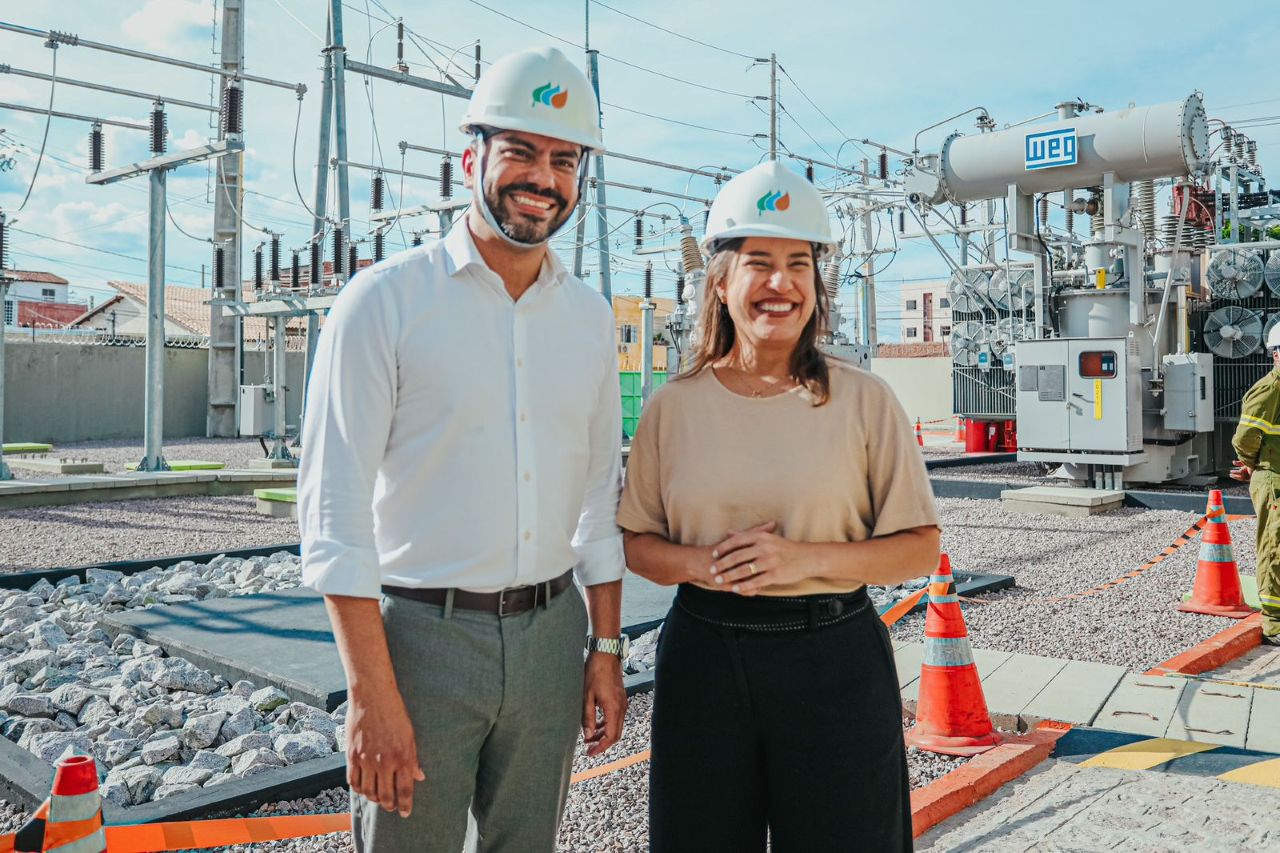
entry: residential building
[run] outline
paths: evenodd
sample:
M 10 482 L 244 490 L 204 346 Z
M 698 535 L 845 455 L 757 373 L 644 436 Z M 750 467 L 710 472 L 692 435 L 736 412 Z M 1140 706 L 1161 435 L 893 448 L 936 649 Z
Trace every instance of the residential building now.
M 21 270 L 6 270 L 5 275 L 11 281 L 3 308 L 3 321 L 5 326 L 54 328 L 67 325 L 86 310 L 86 304 L 70 302 L 69 281 L 50 272 Z
M 904 283 L 901 289 L 902 310 L 901 315 L 901 338 L 903 343 L 929 343 L 949 341 L 951 330 L 951 312 L 946 279 L 932 281 Z
M 615 317 L 619 370 L 626 372 L 639 371 L 641 367 L 641 328 L 642 320 L 640 308 L 642 296 L 620 294 L 613 297 L 613 305 Z M 674 299 L 654 298 L 655 307 L 653 320 L 654 336 L 657 341 L 654 346 L 654 371 L 663 372 L 667 369 L 667 341 L 666 322 L 675 309 Z
M 111 280 L 108 285 L 117 291 L 115 295 L 77 318 L 72 325 L 79 328 L 91 328 L 113 335 L 145 335 L 147 331 L 148 285 Z M 210 335 L 210 289 L 168 285 L 165 289 L 165 337 L 188 338 L 202 338 Z M 269 340 L 270 334 L 266 318 L 250 316 L 242 319 L 243 338 L 246 344 L 252 345 Z M 291 318 L 286 325 L 286 336 L 291 339 L 305 337 L 305 318 Z M 243 293 L 247 302 L 256 301 L 251 284 Z

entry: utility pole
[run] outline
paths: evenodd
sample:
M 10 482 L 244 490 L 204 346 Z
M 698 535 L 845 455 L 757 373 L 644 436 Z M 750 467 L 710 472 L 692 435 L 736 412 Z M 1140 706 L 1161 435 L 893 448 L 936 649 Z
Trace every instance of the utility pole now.
M 346 163 L 348 159 L 345 84 L 345 52 L 342 23 L 342 0 L 331 0 L 330 11 L 333 90 L 333 114 L 335 141 L 339 162 L 337 175 L 338 211 L 339 227 L 344 228 L 346 241 L 353 239 L 351 232 L 348 174 Z M 348 270 L 348 277 L 355 272 Z
M 873 251 L 872 219 L 874 214 L 871 200 L 867 199 L 862 213 L 866 259 L 864 263 L 863 284 L 863 309 L 865 332 L 865 340 L 873 359 L 876 355 L 878 344 L 877 321 L 876 317 L 875 270 L 876 256 Z
M 770 160 L 777 161 L 777 109 L 778 105 L 777 90 L 777 66 L 776 53 L 770 53 L 770 125 L 769 134 Z
M 610 269 L 610 254 L 608 242 L 609 229 L 606 206 L 606 192 L 604 180 L 604 158 L 602 154 L 597 153 L 595 159 L 597 218 L 597 236 L 599 259 L 600 292 L 612 306 L 612 299 Z M 588 74 L 598 101 L 600 96 L 598 61 L 598 51 L 589 49 L 587 53 L 588 61 Z
M 210 307 L 210 337 L 208 367 L 208 403 L 205 432 L 208 437 L 234 437 L 239 433 L 236 414 L 241 372 L 242 346 L 241 319 L 237 316 L 225 314 L 219 305 L 213 303 Z M 216 164 L 216 186 L 214 202 L 214 245 L 223 249 L 223 280 L 214 283 L 213 302 L 241 299 L 242 189 L 242 157 L 237 154 L 218 158 Z M 242 69 L 244 25 L 241 0 L 223 0 L 221 66 L 225 71 L 238 72 Z M 230 77 L 223 75 L 219 87 L 224 101 Z M 226 139 L 225 122 L 219 122 L 219 140 Z

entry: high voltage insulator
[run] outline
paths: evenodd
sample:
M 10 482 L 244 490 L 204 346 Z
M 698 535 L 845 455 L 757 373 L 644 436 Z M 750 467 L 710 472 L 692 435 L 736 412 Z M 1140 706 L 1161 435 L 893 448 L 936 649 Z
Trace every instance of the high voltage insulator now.
M 323 287 L 323 267 L 321 237 L 317 235 L 312 241 L 309 247 L 309 264 L 310 268 L 309 279 L 309 286 L 314 289 Z
M 375 211 L 381 211 L 384 205 L 385 183 L 385 178 L 381 172 L 376 172 L 373 177 L 371 184 L 371 208 Z
M 238 135 L 243 133 L 243 89 L 238 81 L 232 80 L 227 83 L 222 92 L 221 117 L 221 124 L 224 135 Z
M 828 301 L 828 306 L 834 305 L 838 297 L 838 293 L 841 262 L 840 256 L 834 256 L 826 262 L 822 272 L 822 278 Z
M 634 221 L 634 228 L 635 248 L 638 249 L 642 248 L 643 244 L 643 220 L 641 216 L 637 215 Z
M 278 235 L 272 235 L 270 242 L 270 280 L 277 286 L 280 279 L 280 272 L 281 252 L 280 239 Z
M 333 232 L 332 249 L 333 254 L 332 259 L 332 272 L 335 279 L 341 281 L 344 262 L 344 236 L 342 228 L 335 228 Z
M 290 286 L 296 288 L 300 286 L 301 277 L 300 260 L 300 252 L 294 249 L 291 253 Z
M 346 270 L 346 280 L 349 281 L 355 274 L 358 268 L 358 247 L 356 242 L 353 241 L 348 244 L 348 262 Z
M 91 127 L 89 138 L 89 167 L 91 172 L 99 172 L 103 170 L 105 162 L 105 140 L 101 123 L 95 121 Z
M 1043 228 L 1047 226 L 1049 217 L 1049 202 L 1047 195 L 1040 198 L 1039 203 L 1039 215 L 1040 227 Z
M 7 269 L 9 265 L 8 258 L 8 230 L 5 213 L 0 212 L 0 270 Z
M 1072 191 L 1069 190 L 1064 192 L 1065 226 L 1065 230 L 1069 233 L 1074 233 L 1074 216 L 1073 203 L 1074 199 Z
M 806 178 L 810 183 L 814 183 L 815 178 L 814 166 L 811 162 L 806 164 L 805 173 Z
M 681 237 L 681 257 L 685 275 L 704 269 L 703 259 L 696 240 L 690 232 Z
M 415 247 L 423 245 L 423 242 L 421 232 L 414 231 L 412 235 L 411 241 L 411 245 Z
M 264 285 L 264 269 L 263 246 L 260 244 L 254 248 L 254 270 L 253 281 L 255 291 L 260 291 Z
M 879 155 L 879 165 L 878 170 L 880 180 L 888 180 L 888 156 L 887 151 L 882 150 Z
M 410 70 L 404 59 L 404 25 L 402 20 L 397 20 L 397 60 L 396 69 L 402 73 L 406 73 Z
M 167 122 L 163 102 L 158 100 L 154 102 L 150 118 L 150 149 L 153 154 L 161 154 L 165 153 L 167 130 Z
M 450 157 L 445 156 L 440 163 L 439 178 L 440 185 L 439 192 L 441 199 L 448 200 L 452 198 L 453 175 L 453 165 Z
M 967 213 L 967 206 L 961 204 L 959 210 L 959 223 L 963 225 L 967 224 L 968 220 Z
M 481 45 L 477 40 L 474 53 L 475 66 L 474 71 L 474 80 L 479 81 L 481 74 Z
M 374 262 L 379 262 L 384 259 L 385 245 L 385 234 L 380 230 L 374 234 Z
M 644 299 L 647 301 L 651 300 L 653 295 L 653 267 L 652 262 L 647 262 L 644 270 L 643 285 L 643 289 Z
M 213 258 L 213 287 L 220 289 L 225 287 L 225 249 L 222 245 L 215 246 Z
M 677 275 L 675 288 L 676 298 L 676 303 L 682 306 L 685 302 L 684 296 L 685 282 L 685 275 Z
M 905 234 L 906 230 L 905 219 L 905 211 L 899 211 L 898 218 L 898 230 L 900 234 Z

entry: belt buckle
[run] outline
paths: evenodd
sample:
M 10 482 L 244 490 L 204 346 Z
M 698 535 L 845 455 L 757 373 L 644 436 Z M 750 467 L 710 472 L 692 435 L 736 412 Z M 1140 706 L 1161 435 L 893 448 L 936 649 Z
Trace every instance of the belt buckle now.
M 498 602 L 497 615 L 501 618 L 509 615 L 505 612 L 506 602 L 506 595 L 507 589 L 501 589 L 498 594 Z

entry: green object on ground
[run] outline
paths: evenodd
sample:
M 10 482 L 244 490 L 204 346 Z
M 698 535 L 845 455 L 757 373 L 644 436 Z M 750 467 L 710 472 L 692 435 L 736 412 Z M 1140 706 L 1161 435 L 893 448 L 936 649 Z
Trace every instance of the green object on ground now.
M 1260 605 L 1256 581 L 1256 577 L 1241 574 L 1239 577 L 1245 602 L 1248 606 L 1256 609 L 1260 609 Z M 1191 599 L 1191 592 L 1186 592 L 1182 597 L 1183 602 Z
M 167 463 L 171 471 L 219 470 L 226 467 L 224 463 L 198 460 L 168 460 Z M 135 471 L 138 466 L 135 462 L 125 465 L 126 470 Z
M 641 373 L 634 371 L 619 371 L 619 377 L 621 390 L 623 429 L 628 437 L 633 437 L 641 414 L 642 405 L 641 384 Z M 654 371 L 653 376 L 653 390 L 655 391 L 667 382 L 667 373 Z
M 260 500 L 275 501 L 292 503 L 296 503 L 297 499 L 297 488 L 263 488 L 254 490 L 254 496 Z
M 14 443 L 4 443 L 3 448 L 3 454 L 42 453 L 46 453 L 54 447 L 50 444 L 22 442 L 16 442 Z

